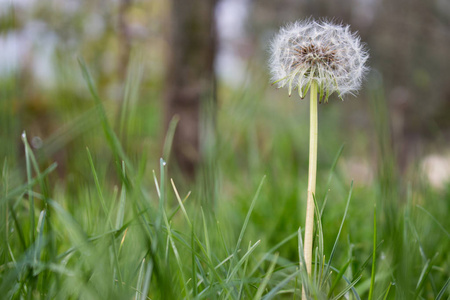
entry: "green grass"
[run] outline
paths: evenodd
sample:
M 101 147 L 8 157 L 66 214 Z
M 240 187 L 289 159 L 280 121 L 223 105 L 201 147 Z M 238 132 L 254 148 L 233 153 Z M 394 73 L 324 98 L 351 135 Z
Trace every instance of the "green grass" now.
M 448 219 L 450 191 L 433 190 L 422 177 L 399 178 L 386 124 L 388 116 L 381 86 L 369 89 L 379 156 L 376 176 L 370 184 L 353 183 L 345 175 L 338 162 L 353 156 L 354 149 L 369 141 L 353 139 L 336 128 L 344 105 L 319 106 L 319 160 L 315 230 L 313 274 L 309 279 L 303 267 L 302 232 L 306 199 L 308 132 L 307 103 L 280 99 L 280 93 L 255 87 L 266 86 L 264 79 L 251 81 L 244 89 L 219 91 L 221 102 L 218 113 L 216 138 L 208 141 L 205 149 L 208 163 L 194 186 L 177 174 L 169 155 L 177 119 L 173 120 L 166 137 L 158 135 L 159 109 L 154 92 L 144 89 L 138 64 L 131 64 L 120 114 L 114 113 L 115 105 L 103 100 L 85 64 L 80 62 L 82 73 L 88 86 L 82 97 L 94 100 L 70 112 L 63 107 L 53 107 L 68 122 L 46 140 L 42 149 L 33 149 L 24 133 L 20 152 L 12 149 L 10 143 L 19 138 L 22 130 L 12 109 L 6 105 L 1 108 L 2 121 L 10 131 L 2 137 L 2 162 L 0 208 L 0 294 L 5 299 L 299 299 L 303 284 L 313 299 L 448 299 L 450 244 Z M 62 150 L 66 156 L 57 166 L 50 157 Z M 11 82 L 2 82 L 7 93 Z M 162 152 L 158 151 L 161 141 L 165 141 Z

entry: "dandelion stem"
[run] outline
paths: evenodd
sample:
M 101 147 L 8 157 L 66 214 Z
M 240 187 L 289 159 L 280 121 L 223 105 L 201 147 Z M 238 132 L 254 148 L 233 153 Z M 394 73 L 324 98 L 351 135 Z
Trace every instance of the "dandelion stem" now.
M 312 79 L 310 94 L 310 138 L 309 161 L 308 186 L 307 205 L 306 213 L 304 247 L 304 255 L 306 264 L 307 272 L 310 276 L 311 273 L 312 259 L 312 252 L 314 217 L 314 198 L 316 186 L 317 155 L 318 127 L 318 101 L 317 97 L 318 93 L 318 86 L 316 81 Z

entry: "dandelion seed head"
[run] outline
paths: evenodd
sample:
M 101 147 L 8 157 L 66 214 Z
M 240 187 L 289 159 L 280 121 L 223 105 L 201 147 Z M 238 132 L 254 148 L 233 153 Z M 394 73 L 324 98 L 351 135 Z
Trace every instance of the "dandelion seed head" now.
M 327 99 L 335 91 L 341 99 L 345 94 L 354 94 L 359 90 L 363 78 L 368 69 L 366 63 L 368 55 L 357 34 L 351 32 L 349 26 L 337 25 L 327 21 L 306 20 L 293 23 L 281 28 L 279 32 L 272 41 L 271 48 L 271 56 L 269 64 L 273 81 L 280 87 L 288 86 L 290 96 L 293 89 L 297 88 L 300 96 L 304 97 L 313 81 L 317 82 L 321 98 Z

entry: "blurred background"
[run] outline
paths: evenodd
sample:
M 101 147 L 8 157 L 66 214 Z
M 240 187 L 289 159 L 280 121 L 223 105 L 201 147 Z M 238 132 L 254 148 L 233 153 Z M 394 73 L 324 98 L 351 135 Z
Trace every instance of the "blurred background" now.
M 270 40 L 282 24 L 310 17 L 330 19 L 352 25 L 351 29 L 358 32 L 369 50 L 371 71 L 359 95 L 342 102 L 334 95 L 329 104 L 320 106 L 320 135 L 319 155 L 324 163 L 318 165 L 326 169 L 342 143 L 347 144 L 338 168 L 348 181 L 353 179 L 362 186 L 369 186 L 377 179 L 425 180 L 438 190 L 444 189 L 450 178 L 450 71 L 450 2 L 443 0 L 424 1 L 420 0 L 275 1 L 263 0 L 151 0 L 40 1 L 30 0 L 1 0 L 0 5 L 0 87 L 1 95 L 0 118 L 0 156 L 20 164 L 23 153 L 20 135 L 24 130 L 43 165 L 56 161 L 59 167 L 54 180 L 66 189 L 84 179 L 85 170 L 80 162 L 85 160 L 85 146 L 93 148 L 106 163 L 112 159 L 103 151 L 106 147 L 95 105 L 79 66 L 79 61 L 85 61 L 93 77 L 109 119 L 127 153 L 137 162 L 146 157 L 149 170 L 157 168 L 167 130 L 174 115 L 178 121 L 172 145 L 172 175 L 188 185 L 201 181 L 208 198 L 215 199 L 226 183 L 259 171 L 267 174 L 268 165 L 281 165 L 275 172 L 282 172 L 289 167 L 299 174 L 305 171 L 307 158 L 308 104 L 270 86 L 267 63 Z
M 326 18 L 349 24 L 353 31 L 358 31 L 370 52 L 371 72 L 360 94 L 342 103 L 335 99 L 321 109 L 323 119 L 334 116 L 340 141 L 351 141 L 346 152 L 351 158 L 342 165 L 351 177 L 370 182 L 376 170 L 375 149 L 380 146 L 376 141 L 373 118 L 378 112 L 370 104 L 371 90 L 379 90 L 384 103 L 372 103 L 386 108 L 386 125 L 399 170 L 403 174 L 414 164 L 421 164 L 433 185 L 441 187 L 450 177 L 450 159 L 447 142 L 450 136 L 450 72 L 450 5 L 448 1 L 395 0 L 300 1 L 232 0 L 151 1 L 133 0 L 60 1 L 0 0 L 1 35 L 0 39 L 1 129 L 1 156 L 11 153 L 18 153 L 20 132 L 26 130 L 33 146 L 49 159 L 58 161 L 61 176 L 76 153 L 82 134 L 96 127 L 96 118 L 88 115 L 93 103 L 76 61 L 82 58 L 90 68 L 102 99 L 129 150 L 138 153 L 144 149 L 151 149 L 151 156 L 157 156 L 170 120 L 177 114 L 180 118 L 173 146 L 174 155 L 182 173 L 192 180 L 205 156 L 205 138 L 212 125 L 211 135 L 224 134 L 215 131 L 222 109 L 248 92 L 257 93 L 258 99 L 251 100 L 255 112 L 267 99 L 272 105 L 289 110 L 297 99 L 287 99 L 285 92 L 273 90 L 268 79 L 267 61 L 270 39 L 282 24 L 309 17 Z M 297 104 L 298 110 L 306 110 L 306 104 Z M 207 123 L 201 124 L 203 114 Z
M 421 211 L 416 211 L 414 216 L 419 224 L 426 219 L 428 223 L 418 227 L 417 235 L 423 243 L 422 254 L 440 252 L 439 263 L 444 266 L 438 276 L 441 287 L 448 274 L 449 240 L 442 237 L 442 228 L 449 228 L 450 166 L 450 1 L 443 0 L 170 0 L 0 0 L 0 164 L 9 166 L 11 186 L 18 185 L 26 176 L 21 134 L 24 130 L 42 169 L 57 161 L 58 167 L 48 178 L 57 195 L 65 195 L 65 207 L 72 212 L 93 187 L 92 174 L 86 151 L 89 146 L 104 188 L 115 187 L 120 181 L 115 170 L 117 158 L 108 145 L 96 102 L 81 71 L 80 63 L 87 66 L 106 112 L 108 120 L 130 161 L 152 189 L 152 170 L 159 170 L 159 157 L 169 161 L 170 173 L 182 193 L 193 190 L 194 203 L 200 202 L 228 216 L 227 221 L 233 226 L 240 223 L 245 216 L 251 198 L 264 174 L 267 178 L 261 201 L 252 218 L 252 236 L 265 235 L 262 243 L 268 247 L 279 241 L 281 233 L 295 233 L 304 217 L 308 161 L 309 103 L 271 86 L 267 64 L 271 37 L 286 23 L 310 17 L 325 18 L 348 24 L 359 33 L 370 54 L 369 65 L 371 70 L 359 94 L 341 101 L 333 94 L 328 103 L 319 105 L 318 200 L 329 198 L 323 220 L 328 252 L 335 236 L 352 179 L 354 184 L 350 226 L 344 229 L 347 241 L 357 241 L 351 248 L 354 254 L 371 252 L 373 203 L 379 204 L 381 236 L 394 239 L 402 229 L 398 225 L 400 209 L 405 202 L 426 207 L 441 229 Z M 328 180 L 333 161 L 341 152 L 332 183 Z M 292 242 L 283 255 L 296 258 L 296 243 Z

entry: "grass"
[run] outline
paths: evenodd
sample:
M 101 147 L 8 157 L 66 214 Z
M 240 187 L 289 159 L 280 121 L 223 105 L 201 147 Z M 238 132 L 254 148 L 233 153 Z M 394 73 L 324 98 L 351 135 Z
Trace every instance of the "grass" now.
M 381 86 L 371 87 L 373 119 L 380 156 L 377 176 L 369 185 L 353 183 L 343 173 L 338 161 L 347 159 L 354 143 L 363 144 L 367 141 L 353 140 L 335 130 L 342 107 L 320 106 L 320 138 L 316 211 L 312 274 L 310 279 L 305 273 L 302 246 L 302 228 L 305 206 L 307 163 L 307 103 L 273 102 L 271 92 L 251 87 L 263 85 L 256 80 L 241 90 L 221 90 L 222 104 L 218 112 L 216 140 L 207 146 L 210 163 L 201 180 L 193 186 L 177 175 L 169 156 L 171 143 L 177 120 L 173 121 L 165 138 L 157 135 L 158 105 L 143 102 L 147 95 L 140 95 L 141 72 L 137 63 L 131 67 L 121 114 L 111 114 L 111 104 L 102 100 L 85 64 L 81 61 L 80 66 L 88 88 L 84 96 L 94 100 L 64 127 L 46 141 L 43 149 L 33 149 L 24 133 L 20 153 L 2 142 L 3 159 L 0 204 L 0 293 L 6 299 L 299 299 L 303 284 L 313 299 L 447 299 L 449 295 L 449 222 L 448 218 L 450 191 L 433 190 L 422 178 L 401 179 L 397 174 L 386 121 L 388 116 Z M 11 109 L 7 105 L 0 111 L 12 132 L 1 136 L 12 142 L 14 131 L 21 132 Z M 57 167 L 49 157 L 63 148 L 68 158 Z M 162 154 L 157 149 L 161 140 L 165 140 Z

